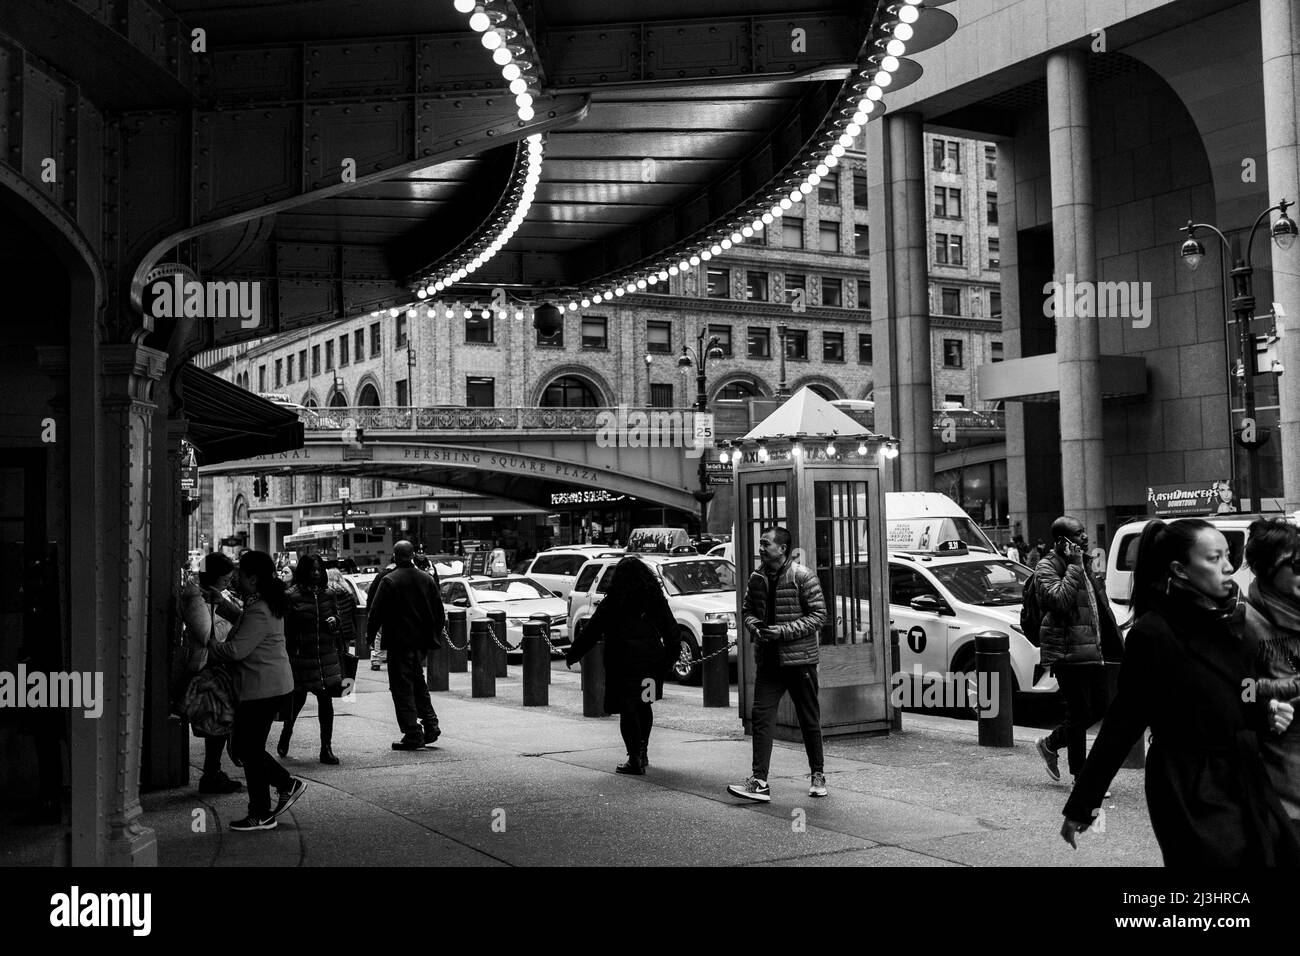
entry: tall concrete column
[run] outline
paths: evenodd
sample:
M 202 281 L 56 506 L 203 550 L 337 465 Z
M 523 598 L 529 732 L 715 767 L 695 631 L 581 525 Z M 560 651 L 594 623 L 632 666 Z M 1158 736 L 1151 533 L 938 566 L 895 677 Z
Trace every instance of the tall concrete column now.
M 1064 283 L 1070 275 L 1076 283 L 1097 281 L 1091 171 L 1091 135 L 1088 111 L 1086 53 L 1081 50 L 1065 50 L 1050 54 L 1047 64 L 1047 95 L 1055 280 Z M 1100 337 L 1097 317 L 1072 318 L 1056 316 L 1056 343 L 1060 391 L 1061 469 L 1065 512 L 1080 519 L 1091 536 L 1105 520 L 1104 456 L 1100 370 Z
M 1300 201 L 1300 70 L 1300 10 L 1292 0 L 1261 0 L 1262 64 L 1268 191 L 1270 203 L 1284 198 L 1293 202 Z M 1285 324 L 1287 332 L 1281 342 L 1284 373 L 1279 377 L 1280 401 L 1279 423 L 1280 429 L 1284 507 L 1289 511 L 1300 509 L 1300 244 L 1284 251 L 1269 241 L 1272 258 L 1273 300 L 1282 304 L 1287 314 Z M 1267 241 L 1263 225 L 1257 242 Z M 1263 302 L 1257 312 L 1268 311 Z M 1288 212 L 1295 219 L 1296 209 Z
M 151 552 L 150 499 L 155 404 L 152 394 L 168 360 L 165 352 L 136 345 L 114 344 L 101 347 L 102 401 L 97 411 L 98 453 L 97 536 L 103 571 L 98 577 L 99 599 L 98 627 L 90 634 L 73 632 L 73 644 L 77 670 L 93 670 L 103 675 L 103 712 L 96 720 L 73 714 L 73 745 L 88 745 L 89 751 L 73 764 L 74 862 L 116 866 L 157 865 L 157 847 L 154 832 L 142 824 L 139 791 L 144 711 L 150 581 L 149 560 Z M 93 777 L 80 775 L 93 766 Z M 78 836 L 89 840 L 78 846 Z
M 894 434 L 902 443 L 892 490 L 928 491 L 934 488 L 933 409 L 928 271 L 928 236 L 925 211 L 926 194 L 923 132 L 920 114 L 904 112 L 867 125 L 869 168 L 884 169 L 884 174 L 870 201 L 871 214 L 873 375 L 876 405 L 875 431 Z

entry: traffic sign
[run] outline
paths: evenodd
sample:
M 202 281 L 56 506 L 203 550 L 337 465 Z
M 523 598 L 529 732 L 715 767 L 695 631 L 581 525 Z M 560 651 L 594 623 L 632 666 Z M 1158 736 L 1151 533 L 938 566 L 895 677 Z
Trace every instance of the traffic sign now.
M 694 417 L 694 443 L 696 447 L 712 444 L 715 432 L 715 425 L 714 414 L 710 412 L 695 412 Z

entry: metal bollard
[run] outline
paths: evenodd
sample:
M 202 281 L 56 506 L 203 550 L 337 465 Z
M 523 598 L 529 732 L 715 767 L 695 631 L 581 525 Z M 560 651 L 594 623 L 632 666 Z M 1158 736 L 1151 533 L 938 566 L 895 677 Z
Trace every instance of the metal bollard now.
M 891 700 L 895 688 L 902 686 L 901 663 L 900 632 L 895 628 L 891 626 L 890 631 L 890 671 L 891 677 L 890 684 Z M 903 711 L 902 707 L 894 706 L 891 709 L 892 715 L 891 728 L 895 731 L 902 731 Z
M 605 717 L 604 699 L 605 691 L 604 653 L 603 642 L 597 642 L 582 659 L 580 666 L 581 670 L 581 683 L 583 695 L 583 717 Z M 578 624 L 578 634 L 586 627 L 587 622 L 583 621 Z
M 368 611 L 364 608 L 358 608 L 356 612 L 354 637 L 355 655 L 359 660 L 368 660 L 372 654 L 367 637 Z
M 523 706 L 547 706 L 549 702 L 550 651 L 545 636 L 547 624 L 530 621 L 523 625 Z
M 448 671 L 454 673 L 464 673 L 468 671 L 468 647 L 469 631 L 467 613 L 464 609 L 453 609 L 447 613 L 448 633 L 449 637 L 448 654 Z M 452 642 L 464 650 L 458 650 L 451 647 Z
M 1140 769 L 1145 767 L 1147 741 L 1150 730 L 1144 730 L 1142 735 L 1125 758 L 1120 767 L 1130 769 Z M 1103 665 L 1106 669 L 1108 700 L 1113 700 L 1118 690 L 1118 677 L 1121 666 L 1120 662 L 1112 662 L 1108 661 Z
M 471 683 L 472 687 L 472 698 L 496 697 L 496 659 L 495 648 L 492 640 L 493 628 L 492 622 L 485 619 L 479 619 L 472 622 L 470 633 L 470 651 L 472 663 Z
M 727 627 L 725 622 L 705 622 L 702 627 L 703 635 L 702 655 L 708 657 L 712 654 L 717 654 L 698 667 L 702 667 L 703 707 L 728 707 L 730 703 L 729 698 L 729 662 L 727 653 L 719 653 L 727 646 Z
M 430 648 L 426 653 L 426 681 L 429 692 L 443 692 L 449 690 L 449 663 L 448 656 L 449 648 L 439 635 L 440 646 Z
M 550 616 L 544 612 L 536 612 L 530 616 L 530 619 L 535 621 L 543 626 L 543 632 L 549 639 L 550 633 Z M 548 686 L 551 682 L 550 647 L 547 643 L 547 664 L 545 670 L 545 681 Z
M 496 657 L 496 677 L 508 677 L 507 660 L 507 652 L 504 648 L 506 641 L 506 627 L 507 615 L 504 610 L 492 610 L 487 612 L 487 617 L 493 624 L 497 641 L 502 644 L 499 648 L 495 643 L 492 648 Z
M 985 631 L 975 635 L 976 655 L 976 671 L 982 686 L 989 686 L 996 709 L 995 713 L 988 715 L 981 713 L 978 719 L 978 737 L 980 746 L 1003 747 L 1014 747 L 1013 716 L 1012 707 L 1013 685 L 1009 650 L 1010 636 L 1000 631 Z

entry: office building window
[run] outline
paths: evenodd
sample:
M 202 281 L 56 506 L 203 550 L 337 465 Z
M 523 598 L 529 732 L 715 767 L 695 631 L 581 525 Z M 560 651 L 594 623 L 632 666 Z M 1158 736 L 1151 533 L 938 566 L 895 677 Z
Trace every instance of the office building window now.
M 651 353 L 668 354 L 672 353 L 671 340 L 672 327 L 670 322 L 658 321 L 647 321 L 647 351 Z
M 943 359 L 945 368 L 963 368 L 963 341 L 956 339 L 943 339 Z
M 709 325 L 707 328 L 707 334 L 710 338 L 717 337 L 719 341 L 717 347 L 721 349 L 725 358 L 731 358 L 733 355 L 732 344 L 732 330 L 731 326 L 723 325 Z
M 962 265 L 964 260 L 963 237 L 957 234 L 936 233 L 935 250 L 936 264 L 953 265 Z
M 380 323 L 374 323 L 370 325 L 370 357 L 374 358 L 379 356 L 381 351 L 381 327 Z
M 961 203 L 962 195 L 960 188 L 949 188 L 941 187 L 934 187 L 934 216 L 952 219 L 962 219 L 962 207 Z
M 840 332 L 823 332 L 822 336 L 823 342 L 823 361 L 841 363 L 845 361 L 844 348 L 844 334 Z
M 300 378 L 307 378 L 308 374 L 308 350 L 305 347 L 298 352 L 298 368 Z
M 466 382 L 466 407 L 495 407 L 495 378 L 479 377 L 467 377 Z
M 339 337 L 338 341 L 339 351 L 339 362 L 340 368 L 349 364 L 349 339 L 346 334 Z
M 935 138 L 932 144 L 933 168 L 938 171 L 961 173 L 960 150 L 960 142 Z
M 494 325 L 495 317 L 491 310 L 483 310 L 488 312 L 486 319 L 481 311 L 473 311 L 465 321 L 465 343 L 490 344 L 494 342 Z
M 824 222 L 819 225 L 819 247 L 822 252 L 840 252 L 840 234 L 838 222 Z
M 404 347 L 407 343 L 407 315 L 403 312 L 396 317 L 395 330 L 395 348 L 399 348 Z
M 562 376 L 549 383 L 543 392 L 540 403 L 540 407 L 597 407 L 600 403 L 600 398 L 589 382 L 585 379 L 577 376 Z
M 941 290 L 942 315 L 958 316 L 961 315 L 960 290 L 955 288 L 946 287 Z
M 603 350 L 608 348 L 607 331 L 607 319 L 603 317 L 588 317 L 584 316 L 581 323 L 581 348 L 591 350 Z
M 291 354 L 286 358 L 287 378 L 287 382 L 291 384 L 295 381 L 295 354 Z
M 806 289 L 806 276 L 803 274 L 797 274 L 785 273 L 785 287 L 788 292 L 792 290 L 802 290 Z
M 829 277 L 822 277 L 822 306 L 841 307 L 843 303 L 843 284 L 841 278 Z
M 772 358 L 771 335 L 770 327 L 748 327 L 747 356 L 752 359 L 768 359 Z
M 266 366 L 259 366 L 258 372 L 259 392 L 267 392 L 267 373 Z
M 320 345 L 314 345 L 311 349 L 312 360 L 311 364 L 313 376 L 320 374 Z
M 540 329 L 536 331 L 536 336 L 535 340 L 538 347 L 549 348 L 563 348 L 564 344 L 564 322 L 562 318 L 559 326 L 554 333 L 547 335 L 543 333 Z
M 984 156 L 985 178 L 991 180 L 996 180 L 997 176 L 997 155 L 996 146 L 990 145 L 984 146 Z
M 365 356 L 365 329 L 357 329 L 353 334 L 353 354 L 358 362 L 362 361 Z
M 808 356 L 808 332 L 801 330 L 788 330 L 786 334 L 786 352 L 787 358 L 792 359 L 806 360 Z
M 711 298 L 730 298 L 730 270 L 726 268 L 707 268 L 707 296 Z
M 862 171 L 854 171 L 853 176 L 854 200 L 854 206 L 860 208 L 868 208 L 868 185 L 866 173 Z
M 998 212 L 998 194 L 994 191 L 990 191 L 986 193 L 986 216 L 987 222 L 991 225 L 995 225 L 999 223 Z
M 758 397 L 758 393 L 753 384 L 743 381 L 729 383 L 718 391 L 713 400 L 719 402 L 740 402 L 752 398 Z
M 869 246 L 869 228 L 865 225 L 859 225 L 855 227 L 854 239 L 855 247 L 855 255 L 866 257 L 870 255 Z
M 872 364 L 873 360 L 873 354 L 872 337 L 871 333 L 859 333 L 858 338 L 858 360 L 859 364 Z
M 275 359 L 274 370 L 275 388 L 278 389 L 283 386 L 283 361 L 280 359 Z
M 396 399 L 398 406 L 407 406 L 410 404 L 409 397 L 409 386 L 407 380 L 400 380 L 396 382 Z
M 803 227 L 804 223 L 803 219 L 783 216 L 781 220 L 782 242 L 783 247 L 787 248 L 800 249 L 804 248 Z
M 650 403 L 652 407 L 661 408 L 669 408 L 673 407 L 673 386 L 670 384 L 650 384 Z
M 990 317 L 1001 317 L 1002 313 L 1002 297 L 1000 291 L 992 291 L 990 294 Z
M 818 193 L 819 203 L 826 205 L 839 205 L 839 176 L 837 172 L 830 172 L 823 176 L 818 186 Z
M 325 369 L 328 371 L 334 369 L 334 342 L 331 340 L 325 343 Z
M 769 297 L 768 276 L 766 272 L 747 271 L 746 276 L 746 299 L 757 301 L 768 301 Z
M 857 308 L 870 314 L 871 308 L 871 285 L 869 281 L 865 280 L 858 280 L 857 285 Z
M 1003 343 L 999 341 L 990 342 L 991 362 L 995 363 L 1004 361 L 1004 352 Z
M 1000 240 L 996 238 L 990 238 L 988 241 L 988 269 L 1000 269 Z

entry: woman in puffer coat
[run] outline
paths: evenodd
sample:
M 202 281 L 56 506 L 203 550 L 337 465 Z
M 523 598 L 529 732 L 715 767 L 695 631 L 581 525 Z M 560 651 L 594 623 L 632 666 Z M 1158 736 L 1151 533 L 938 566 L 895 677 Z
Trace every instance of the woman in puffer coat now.
M 339 607 L 338 593 L 328 587 L 326 569 L 318 555 L 305 555 L 299 561 L 294 573 L 294 583 L 287 593 L 289 607 L 285 619 L 286 644 L 294 676 L 294 688 L 291 711 L 287 713 L 277 749 L 280 757 L 287 757 L 294 724 L 310 692 L 317 697 L 321 746 L 319 758 L 322 764 L 337 765 L 339 761 L 332 751 L 333 695 L 342 688 L 343 678 L 342 661 L 344 654 L 344 611 Z
M 653 721 L 652 700 L 662 700 L 664 677 L 680 653 L 680 634 L 657 574 L 641 559 L 628 555 L 617 565 L 607 594 L 566 653 L 566 664 L 571 667 L 591 650 L 598 641 L 604 640 L 605 711 L 620 714 L 620 728 L 629 760 L 615 769 L 617 773 L 643 775 L 648 764 L 648 743 Z

